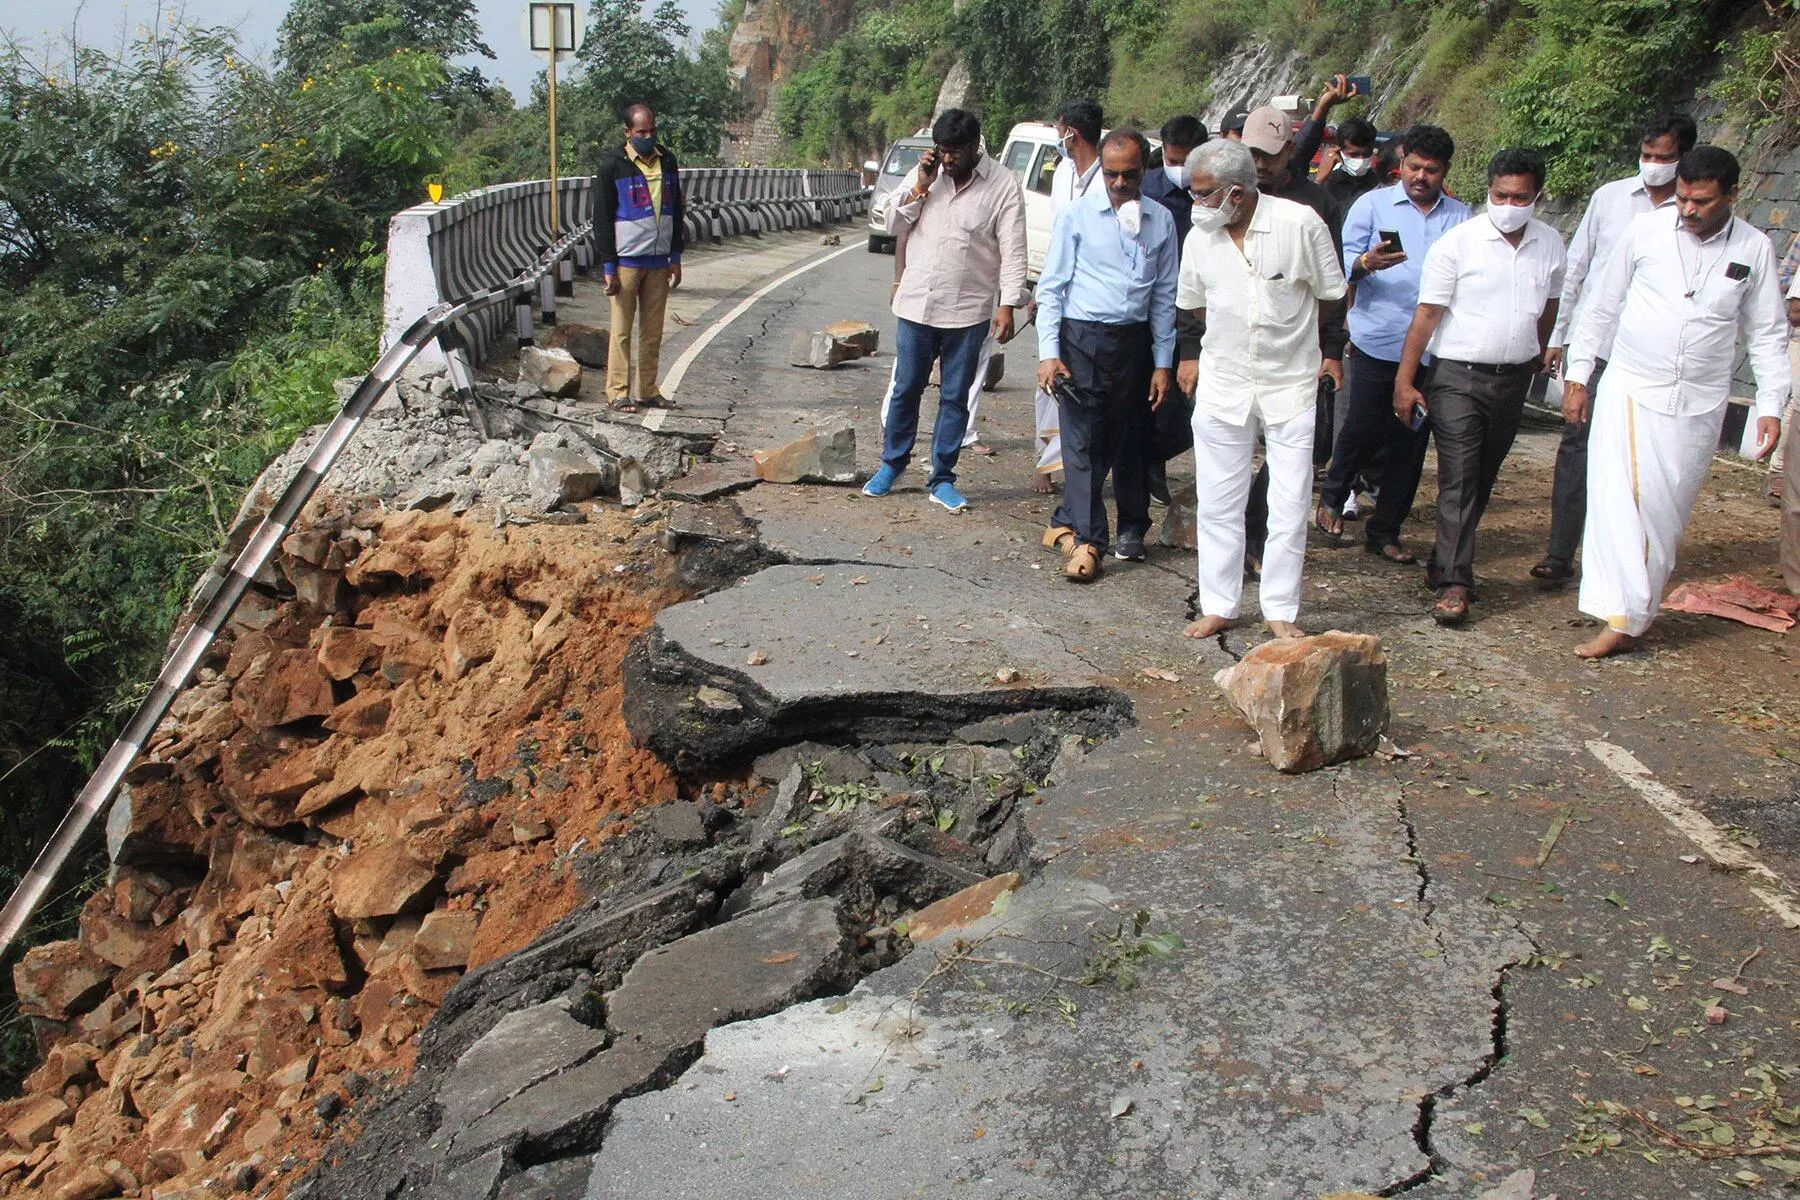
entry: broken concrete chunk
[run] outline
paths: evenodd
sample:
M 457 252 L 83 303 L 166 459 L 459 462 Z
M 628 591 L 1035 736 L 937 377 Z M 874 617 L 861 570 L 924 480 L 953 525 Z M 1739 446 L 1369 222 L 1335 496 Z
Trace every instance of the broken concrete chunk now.
M 790 362 L 793 366 L 815 369 L 831 369 L 844 362 L 860 358 L 863 354 L 855 345 L 835 339 L 828 333 L 820 331 L 803 331 L 794 336 L 790 350 Z
M 992 914 L 997 900 L 1017 889 L 1021 881 L 1017 872 L 1007 872 L 966 888 L 919 911 L 910 921 L 908 933 L 915 943 L 931 939 L 948 932 L 960 931 Z
M 795 441 L 784 446 L 756 451 L 753 456 L 759 478 L 768 482 L 787 483 L 813 482 L 847 484 L 857 480 L 854 426 L 846 419 L 813 429 Z
M 560 1003 L 551 1002 L 506 1014 L 491 1030 L 460 1056 L 440 1087 L 437 1098 L 443 1113 L 441 1127 L 446 1133 L 456 1133 L 540 1081 L 584 1062 L 606 1044 L 606 1034 L 574 1020 Z
M 995 390 L 1004 377 L 1006 362 L 1004 354 L 1000 353 L 994 353 L 989 357 L 986 371 L 982 386 L 983 391 L 991 392 Z
M 1239 663 L 1216 674 L 1215 682 L 1238 707 L 1259 736 L 1264 757 L 1281 772 L 1298 773 L 1373 753 L 1388 723 L 1386 660 L 1378 637 L 1334 631 L 1311 637 L 1270 641 L 1251 650 Z
M 529 456 L 528 483 L 534 501 L 542 510 L 547 511 L 597 495 L 607 486 L 609 472 L 577 451 L 547 447 L 532 450 Z
M 1159 535 L 1161 544 L 1168 547 L 1192 550 L 1196 548 L 1197 521 L 1197 495 L 1194 485 L 1188 484 L 1172 490 L 1169 504 L 1165 507 L 1164 516 Z
M 568 350 L 530 346 L 520 349 L 520 380 L 552 396 L 571 397 L 579 394 L 583 368 Z
M 798 900 L 831 895 L 858 909 L 872 908 L 884 896 L 895 896 L 908 906 L 922 906 L 985 881 L 982 875 L 881 836 L 858 830 L 819 844 L 781 865 L 746 895 L 740 892 L 732 898 L 732 908 L 740 912 L 755 912 Z

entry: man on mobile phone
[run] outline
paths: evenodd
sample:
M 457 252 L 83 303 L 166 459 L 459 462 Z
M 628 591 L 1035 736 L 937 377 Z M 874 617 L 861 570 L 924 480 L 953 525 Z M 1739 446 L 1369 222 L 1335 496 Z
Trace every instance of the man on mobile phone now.
M 932 129 L 934 144 L 921 158 L 887 212 L 887 233 L 897 238 L 907 230 L 905 267 L 891 305 L 898 321 L 894 379 L 890 389 L 881 465 L 862 490 L 865 496 L 885 497 L 909 463 L 917 433 L 920 401 L 934 362 L 941 360 L 940 400 L 933 438 L 931 475 L 926 483 L 931 502 L 955 514 L 964 511 L 968 503 L 955 485 L 955 470 L 968 422 L 968 398 L 987 337 L 1005 344 L 1015 333 L 1015 309 L 1026 302 L 1025 216 L 1021 191 L 1014 176 L 980 149 L 980 123 L 971 113 L 952 108 L 938 117 Z
M 1476 532 L 1501 467 L 1516 437 L 1531 377 L 1541 371 L 1560 296 L 1565 256 L 1561 238 L 1550 226 L 1533 218 L 1546 171 L 1541 156 L 1532 149 L 1499 150 L 1489 162 L 1486 218 L 1463 223 L 1436 241 L 1424 260 L 1418 305 L 1406 336 L 1393 394 L 1395 416 L 1410 427 L 1420 407 L 1429 408 L 1437 441 L 1438 481 L 1436 539 L 1427 578 L 1440 593 L 1432 614 L 1439 625 L 1457 626 L 1466 619 L 1473 593 Z M 1420 365 L 1428 345 L 1435 358 L 1427 384 L 1419 386 Z
M 1423 260 L 1435 241 L 1470 217 L 1469 206 L 1443 192 L 1454 151 L 1453 138 L 1437 125 L 1416 125 L 1402 134 L 1401 182 L 1366 193 L 1353 204 L 1343 227 L 1343 260 L 1355 294 L 1349 314 L 1348 413 L 1336 441 L 1315 517 L 1317 530 L 1334 543 L 1343 537 L 1342 509 L 1349 489 L 1359 474 L 1368 473 L 1378 486 L 1377 508 L 1365 525 L 1365 550 L 1396 564 L 1411 565 L 1418 561 L 1400 542 L 1400 531 L 1413 503 L 1425 457 L 1429 429 L 1413 430 L 1396 417 L 1392 398 L 1406 334 L 1417 306 Z

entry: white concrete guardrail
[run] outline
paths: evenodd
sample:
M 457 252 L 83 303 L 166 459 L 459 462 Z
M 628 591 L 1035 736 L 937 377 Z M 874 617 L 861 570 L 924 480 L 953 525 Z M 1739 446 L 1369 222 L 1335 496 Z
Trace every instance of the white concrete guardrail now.
M 384 349 L 398 341 L 419 317 L 451 297 L 467 295 L 510 279 L 556 239 L 549 217 L 549 180 L 496 185 L 437 203 L 421 204 L 395 215 L 390 226 L 384 309 Z M 742 235 L 818 226 L 865 212 L 870 194 L 856 171 L 755 168 L 691 168 L 680 171 L 687 207 L 685 230 L 689 245 Z M 450 367 L 454 377 L 482 361 L 511 334 L 524 344 L 532 342 L 533 306 L 544 324 L 555 324 L 557 294 L 569 295 L 576 274 L 585 274 L 592 268 L 593 244 L 584 236 L 553 278 L 545 278 L 537 295 L 521 297 L 511 317 L 500 307 L 486 307 L 459 320 L 445 346 L 429 345 L 420 350 L 420 362 L 434 366 L 462 357 Z M 558 181 L 560 219 L 565 228 L 591 222 L 594 200 L 591 176 Z
M 200 591 L 199 613 L 169 656 L 148 695 L 142 701 L 0 913 L 0 957 L 9 950 L 49 892 L 55 880 L 95 818 L 106 808 L 121 782 L 235 610 L 381 395 L 427 347 L 438 349 L 443 362 L 441 343 L 449 341 L 452 381 L 456 382 L 461 354 L 455 331 L 489 312 L 505 313 L 507 302 L 529 308 L 533 295 L 551 288 L 592 232 L 584 215 L 569 233 L 522 262 L 512 274 L 494 279 L 491 286 L 464 292 L 455 301 L 441 301 L 415 316 L 403 330 L 387 339 L 382 354 L 322 433 L 308 457 L 227 570 Z M 572 181 L 578 191 L 586 181 Z

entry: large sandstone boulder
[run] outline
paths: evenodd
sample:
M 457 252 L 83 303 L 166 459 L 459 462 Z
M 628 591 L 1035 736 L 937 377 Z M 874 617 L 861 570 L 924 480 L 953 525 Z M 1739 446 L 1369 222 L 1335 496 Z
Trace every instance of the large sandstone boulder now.
M 30 1015 L 62 1020 L 93 1008 L 105 993 L 112 981 L 113 967 L 87 950 L 79 941 L 69 940 L 44 944 L 28 950 L 13 970 L 15 990 L 21 1010 Z
M 553 327 L 543 339 L 545 349 L 564 349 L 583 367 L 603 369 L 608 365 L 610 335 L 608 330 L 591 325 L 564 321 Z
M 1237 665 L 1218 672 L 1215 681 L 1258 733 L 1264 755 L 1281 772 L 1298 773 L 1373 753 L 1388 725 L 1387 664 L 1379 639 L 1373 636 L 1334 631 L 1312 637 L 1274 640 L 1252 649 Z
M 755 451 L 753 456 L 758 477 L 765 481 L 781 483 L 817 482 L 843 484 L 853 483 L 857 480 L 854 426 L 846 419 L 813 429 L 788 445 Z

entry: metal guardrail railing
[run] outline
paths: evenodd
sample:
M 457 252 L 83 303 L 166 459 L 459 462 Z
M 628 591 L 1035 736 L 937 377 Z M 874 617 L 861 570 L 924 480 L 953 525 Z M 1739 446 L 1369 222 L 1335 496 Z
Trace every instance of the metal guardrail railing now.
M 390 226 L 384 308 L 384 347 L 398 340 L 414 321 L 446 298 L 463 295 L 514 275 L 552 235 L 549 180 L 499 184 L 440 202 L 419 205 L 395 215 Z M 690 246 L 726 238 L 818 226 L 866 212 L 871 194 L 854 170 L 684 167 L 680 174 L 686 200 L 685 233 Z M 455 335 L 470 362 L 480 363 L 512 334 L 528 342 L 530 327 L 511 328 L 506 313 L 489 308 L 459 321 Z M 556 294 L 571 295 L 574 274 L 591 268 L 592 248 L 584 240 L 539 297 L 545 324 L 554 323 Z M 591 177 L 558 180 L 558 204 L 564 221 L 591 223 L 594 203 Z M 427 363 L 442 365 L 434 346 L 422 352 Z
M 444 338 L 454 386 L 466 395 L 471 385 L 455 333 L 459 322 L 509 301 L 527 305 L 591 233 L 591 223 L 584 223 L 556 241 L 532 263 L 498 286 L 476 291 L 455 302 L 440 303 L 416 319 L 385 350 L 324 431 L 303 466 L 288 483 L 163 666 L 156 681 L 0 913 L 0 956 L 10 949 L 41 904 L 78 843 L 102 811 L 235 610 L 379 398 L 426 347 Z

